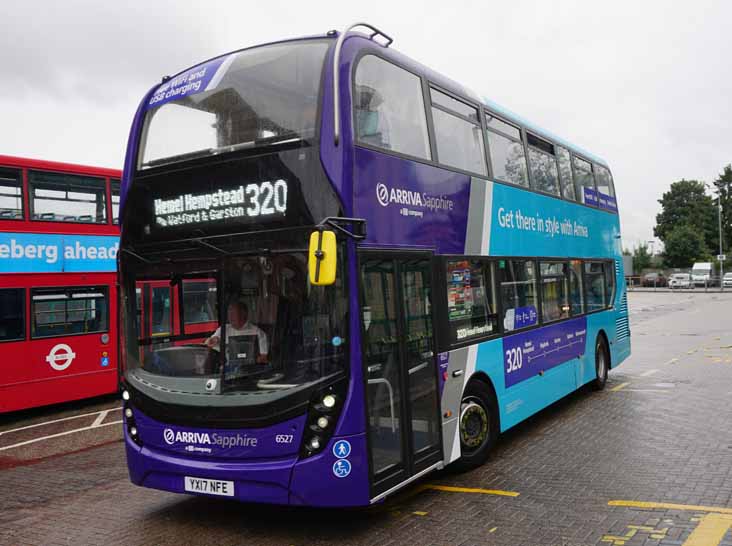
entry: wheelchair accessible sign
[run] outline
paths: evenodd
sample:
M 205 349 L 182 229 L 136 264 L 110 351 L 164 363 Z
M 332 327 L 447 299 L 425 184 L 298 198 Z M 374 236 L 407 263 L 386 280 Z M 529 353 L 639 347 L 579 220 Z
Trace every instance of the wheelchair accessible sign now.
M 333 474 L 339 478 L 346 478 L 350 473 L 352 468 L 350 462 L 347 458 L 351 452 L 351 444 L 346 440 L 338 440 L 333 446 L 332 452 L 337 459 L 333 465 Z

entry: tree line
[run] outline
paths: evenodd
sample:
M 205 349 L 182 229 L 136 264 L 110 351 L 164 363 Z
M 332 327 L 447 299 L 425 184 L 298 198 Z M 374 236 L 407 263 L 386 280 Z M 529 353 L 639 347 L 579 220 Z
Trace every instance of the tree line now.
M 725 253 L 732 242 L 732 165 L 727 165 L 712 184 L 714 196 L 708 194 L 706 185 L 701 181 L 683 179 L 673 183 L 659 200 L 662 210 L 656 217 L 654 235 L 664 243 L 664 249 L 661 255 L 664 266 L 672 268 L 687 268 L 696 262 L 716 262 L 716 256 L 719 252 L 718 197 L 722 206 L 722 240 Z M 651 265 L 652 257 L 646 244 L 641 244 L 633 250 L 634 269 L 637 273 Z

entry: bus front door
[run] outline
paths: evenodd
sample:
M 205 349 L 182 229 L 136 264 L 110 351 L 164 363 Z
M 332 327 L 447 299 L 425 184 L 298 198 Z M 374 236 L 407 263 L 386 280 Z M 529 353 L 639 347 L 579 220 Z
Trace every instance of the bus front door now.
M 368 433 L 371 469 L 372 498 L 379 496 L 442 460 L 438 386 L 432 314 L 432 283 L 430 255 L 420 254 L 404 258 L 405 253 L 369 253 L 361 255 L 361 287 L 363 354 L 367 391 Z

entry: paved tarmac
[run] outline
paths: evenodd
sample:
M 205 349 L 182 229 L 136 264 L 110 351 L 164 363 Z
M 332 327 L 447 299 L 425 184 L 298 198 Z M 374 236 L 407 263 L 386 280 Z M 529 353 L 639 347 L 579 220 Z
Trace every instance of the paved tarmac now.
M 635 292 L 629 295 L 634 355 L 611 374 L 607 390 L 597 393 L 584 389 L 560 401 L 503 436 L 488 464 L 464 475 L 445 471 L 428 477 L 382 505 L 360 510 L 319 510 L 247 505 L 215 499 L 187 497 L 135 487 L 129 483 L 120 437 L 118 400 L 107 398 L 0 417 L 0 545 L 130 544 L 135 545 L 386 545 L 595 545 L 732 546 L 732 294 L 696 292 L 667 293 Z

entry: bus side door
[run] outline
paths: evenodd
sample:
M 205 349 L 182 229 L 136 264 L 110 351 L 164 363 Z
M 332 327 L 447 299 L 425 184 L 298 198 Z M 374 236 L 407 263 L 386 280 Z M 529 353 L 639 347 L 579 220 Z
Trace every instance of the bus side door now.
M 367 382 L 368 430 L 372 477 L 372 498 L 394 487 L 442 459 L 437 373 L 432 312 L 432 262 L 429 254 L 369 252 L 361 256 L 361 286 L 363 354 Z

